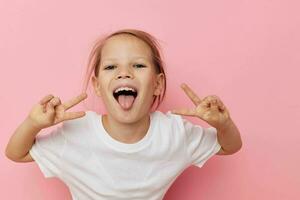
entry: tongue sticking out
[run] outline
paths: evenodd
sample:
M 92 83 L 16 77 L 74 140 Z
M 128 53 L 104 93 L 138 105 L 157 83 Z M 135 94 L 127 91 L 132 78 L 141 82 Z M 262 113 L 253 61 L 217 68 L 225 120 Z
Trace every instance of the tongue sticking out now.
M 125 110 L 127 110 L 131 108 L 133 104 L 135 98 L 133 97 L 135 96 L 129 95 L 121 95 L 118 97 L 118 101 L 121 107 Z

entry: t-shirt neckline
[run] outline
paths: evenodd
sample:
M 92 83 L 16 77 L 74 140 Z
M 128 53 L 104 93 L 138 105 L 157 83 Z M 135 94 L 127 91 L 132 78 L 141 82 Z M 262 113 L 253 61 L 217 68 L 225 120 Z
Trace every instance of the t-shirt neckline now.
M 143 138 L 138 141 L 139 142 L 128 144 L 130 143 L 124 143 L 117 140 L 110 136 L 105 129 L 103 125 L 102 119 L 103 115 L 94 112 L 95 116 L 93 120 L 96 132 L 95 132 L 98 138 L 113 148 L 119 151 L 126 152 L 135 152 L 140 150 L 144 148 L 150 141 L 153 134 L 154 118 L 155 112 L 151 112 L 150 115 L 150 124 L 146 134 Z

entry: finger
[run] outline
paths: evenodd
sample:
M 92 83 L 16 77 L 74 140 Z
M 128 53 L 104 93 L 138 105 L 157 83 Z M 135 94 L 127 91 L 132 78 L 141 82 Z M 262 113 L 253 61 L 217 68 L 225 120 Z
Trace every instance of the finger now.
M 201 107 L 208 108 L 210 108 L 211 104 L 209 100 L 208 99 L 204 99 L 203 101 L 202 99 L 201 106 Z
M 50 113 L 48 114 L 52 113 L 50 114 L 54 113 L 55 109 L 54 111 L 54 105 L 50 102 L 48 102 L 46 106 L 46 113 Z
M 211 107 L 213 110 L 224 111 L 225 109 L 225 107 L 221 100 L 220 100 L 218 96 L 214 95 L 210 95 L 212 96 L 208 96 L 208 101 L 210 102 L 211 106 Z
M 204 97 L 202 101 L 203 104 L 205 102 L 206 105 L 208 105 L 208 107 L 211 107 L 212 105 L 217 103 L 218 101 L 216 100 L 220 99 L 216 96 L 214 95 L 211 95 Z
M 187 109 L 184 108 L 180 109 L 173 109 L 171 112 L 174 114 L 176 114 L 188 116 L 196 116 L 196 113 L 194 109 Z
M 196 106 L 200 104 L 201 103 L 201 99 L 196 95 L 197 94 L 193 92 L 189 86 L 186 85 L 188 84 L 182 84 L 181 86 L 184 91 Z
M 44 98 L 39 101 L 39 105 L 40 103 L 42 105 L 46 103 L 54 97 L 54 96 L 50 94 L 50 95 L 45 96 Z
M 219 107 L 218 104 L 217 104 L 213 102 L 212 101 L 210 109 L 214 111 L 219 111 Z
M 50 101 L 54 107 L 62 103 L 61 102 L 61 101 L 59 97 L 55 97 L 50 100 Z
M 57 117 L 59 119 L 63 119 L 65 112 L 64 113 L 64 108 L 61 104 L 55 107 L 56 118 Z
M 225 107 L 221 100 L 218 99 L 217 102 L 218 102 L 218 106 L 221 111 L 225 111 Z
M 210 110 L 215 111 L 219 111 L 218 106 L 217 99 L 211 96 L 208 96 L 206 99 L 206 101 L 208 101 L 210 105 Z
M 212 106 L 218 106 L 218 104 L 217 99 L 211 99 L 210 101 Z
M 80 118 L 86 115 L 87 114 L 83 111 L 79 111 L 81 112 L 77 112 L 65 113 L 64 120 L 70 120 L 78 118 Z
M 43 106 L 42 104 L 43 113 L 46 113 L 47 111 L 47 105 L 45 103 Z
M 63 105 L 65 109 L 66 110 L 81 102 L 83 100 L 87 98 L 87 94 L 85 93 L 83 93 L 78 96 L 72 99 L 67 102 L 66 101 Z

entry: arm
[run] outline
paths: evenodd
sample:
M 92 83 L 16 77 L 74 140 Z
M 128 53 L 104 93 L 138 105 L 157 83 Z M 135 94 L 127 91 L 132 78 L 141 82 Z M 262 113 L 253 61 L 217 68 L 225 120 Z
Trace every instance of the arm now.
M 242 142 L 240 134 L 238 129 L 234 123 L 230 118 L 227 123 L 220 128 L 217 128 L 217 133 L 218 141 L 222 147 L 218 153 L 216 154 L 219 155 L 229 155 L 235 153 L 240 150 L 242 146 Z
M 29 151 L 34 143 L 36 135 L 40 132 L 41 129 L 35 127 L 30 119 L 27 117 L 19 126 L 14 133 L 10 139 L 5 151 L 7 158 L 16 162 L 29 162 L 33 161 L 32 157 L 30 156 Z
M 65 111 L 67 110 L 80 102 L 88 97 L 86 93 L 82 93 L 82 94 L 62 104 L 59 98 L 52 95 L 48 95 L 39 101 L 39 103 L 34 106 L 30 112 L 30 113 L 23 122 L 17 129 L 14 133 L 9 142 L 6 148 L 6 156 L 10 159 L 17 162 L 29 162 L 33 160 L 29 152 L 33 145 L 34 144 L 36 135 L 43 129 L 57 124 L 64 121 L 79 118 L 85 116 L 85 111 L 77 112 L 73 112 L 69 113 Z
M 218 141 L 222 147 L 217 154 L 220 155 L 229 155 L 234 153 L 241 149 L 242 145 L 240 134 L 237 128 L 231 118 L 228 110 L 221 100 L 215 95 L 211 95 L 201 99 L 185 84 L 182 84 L 182 88 L 184 91 L 190 98 L 193 102 L 197 108 L 191 109 L 176 109 L 171 112 L 178 114 L 197 117 L 205 121 L 212 126 L 217 129 L 217 136 Z
M 63 104 L 61 104 L 61 100 L 59 98 L 52 95 L 48 95 L 39 101 L 39 103 L 34 106 L 24 121 L 17 129 L 14 133 L 9 142 L 6 148 L 6 156 L 10 159 L 17 162 L 29 162 L 33 160 L 29 152 L 33 145 L 34 144 L 36 135 L 43 129 L 57 124 L 64 121 L 79 118 L 85 116 L 85 111 L 77 112 L 73 112 L 69 113 L 65 111 L 87 98 L 87 93 L 83 93 L 78 96 L 70 100 Z

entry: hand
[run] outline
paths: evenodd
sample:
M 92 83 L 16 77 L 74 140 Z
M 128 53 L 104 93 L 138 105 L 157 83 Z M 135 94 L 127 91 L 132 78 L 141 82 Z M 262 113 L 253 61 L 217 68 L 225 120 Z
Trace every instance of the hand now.
M 41 99 L 39 103 L 35 105 L 34 106 L 30 112 L 30 113 L 27 118 L 32 124 L 35 128 L 40 129 L 46 128 L 57 124 L 63 121 L 73 119 L 79 118 L 85 116 L 85 112 L 84 111 L 78 112 L 73 112 L 67 113 L 66 111 L 83 100 L 87 98 L 87 94 L 86 93 L 82 93 L 82 94 L 68 101 L 63 104 L 61 104 L 61 99 L 60 101 L 59 97 L 55 97 L 52 95 L 48 95 Z
M 227 124 L 231 121 L 229 112 L 225 106 L 222 102 L 217 96 L 213 95 L 204 97 L 202 101 L 186 84 L 182 84 L 181 86 L 184 91 L 192 101 L 195 105 L 196 107 L 192 109 L 182 108 L 184 109 L 175 109 L 171 111 L 172 113 L 177 114 L 189 116 L 199 117 L 201 119 L 205 121 L 212 126 L 216 128 L 220 128 Z

